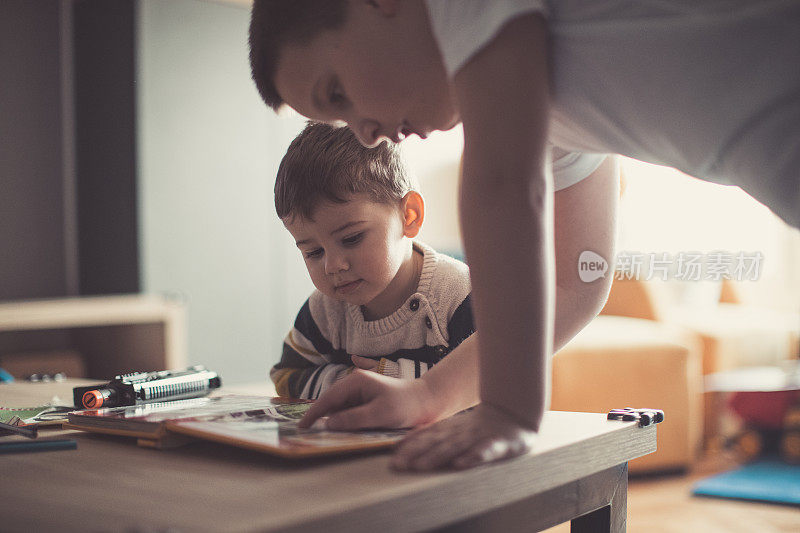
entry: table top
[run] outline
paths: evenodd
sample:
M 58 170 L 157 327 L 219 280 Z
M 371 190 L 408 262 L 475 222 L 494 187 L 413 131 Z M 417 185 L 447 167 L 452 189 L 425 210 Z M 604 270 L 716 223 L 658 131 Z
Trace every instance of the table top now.
M 656 450 L 656 426 L 640 428 L 633 422 L 608 422 L 603 414 L 560 412 L 547 412 L 544 418 L 536 450 L 525 456 L 461 472 L 400 473 L 389 470 L 389 452 L 313 460 L 292 461 L 209 442 L 199 442 L 174 450 L 159 450 L 137 447 L 133 439 L 60 430 L 40 430 L 40 437 L 65 436 L 78 440 L 78 450 L 8 455 L 0 456 L 0 499 L 4 504 L 3 527 L 9 530 L 112 530 L 263 531 L 354 530 L 411 531 L 436 527 L 482 513 L 612 467 Z M 47 401 L 54 395 L 69 399 L 74 381 L 65 383 L 0 385 L 0 406 L 26 406 Z M 222 392 L 250 393 L 270 388 L 262 386 L 225 387 Z

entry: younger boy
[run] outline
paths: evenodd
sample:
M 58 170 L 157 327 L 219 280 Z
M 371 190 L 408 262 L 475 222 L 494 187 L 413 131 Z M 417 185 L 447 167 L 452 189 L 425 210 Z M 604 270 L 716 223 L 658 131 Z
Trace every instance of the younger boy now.
M 370 150 L 361 145 L 349 129 L 311 122 L 291 144 L 280 165 L 275 186 L 276 212 L 296 241 L 316 290 L 305 303 L 284 342 L 282 358 L 269 372 L 279 395 L 313 399 L 357 367 L 395 378 L 410 379 L 418 378 L 473 333 L 468 266 L 414 240 L 424 221 L 424 203 L 394 145 L 386 142 Z

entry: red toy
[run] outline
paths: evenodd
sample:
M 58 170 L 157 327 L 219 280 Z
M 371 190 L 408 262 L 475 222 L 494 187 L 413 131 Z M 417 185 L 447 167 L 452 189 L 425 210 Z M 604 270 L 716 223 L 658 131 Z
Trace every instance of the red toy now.
M 723 392 L 732 393 L 727 402 L 730 409 L 738 418 L 742 425 L 742 429 L 726 441 L 735 448 L 743 458 L 748 460 L 769 452 L 779 453 L 787 462 L 800 463 L 800 361 L 788 361 L 781 367 L 760 367 L 744 368 L 708 376 L 706 384 L 706 392 Z
M 745 427 L 743 431 L 734 437 L 734 444 L 738 451 L 748 460 L 768 451 L 778 451 L 787 462 L 800 464 L 800 390 L 782 390 L 766 392 L 738 392 L 733 394 L 729 401 L 729 406 L 744 423 Z

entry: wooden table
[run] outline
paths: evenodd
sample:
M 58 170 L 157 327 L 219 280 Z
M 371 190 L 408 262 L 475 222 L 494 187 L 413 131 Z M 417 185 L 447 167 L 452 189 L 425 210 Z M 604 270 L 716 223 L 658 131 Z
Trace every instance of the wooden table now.
M 638 428 L 635 423 L 610 422 L 600 413 L 547 412 L 536 450 L 526 456 L 461 472 L 400 473 L 390 470 L 388 452 L 295 463 L 222 445 L 200 442 L 175 450 L 161 451 L 137 447 L 131 440 L 62 430 L 41 431 L 40 436 L 68 436 L 78 441 L 78 450 L 8 455 L 0 455 L 0 498 L 3 508 L 2 531 L 332 531 L 536 531 L 572 519 L 572 531 L 624 531 L 626 522 L 627 461 L 656 450 L 656 427 Z M 67 400 L 75 383 L 47 384 L 0 384 L 0 406 L 25 406 L 48 400 L 54 393 Z M 225 392 L 253 392 L 252 388 L 227 388 Z

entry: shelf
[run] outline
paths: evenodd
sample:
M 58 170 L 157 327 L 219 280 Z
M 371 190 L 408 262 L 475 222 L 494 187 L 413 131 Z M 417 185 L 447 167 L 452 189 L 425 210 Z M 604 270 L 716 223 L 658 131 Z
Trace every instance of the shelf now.
M 20 301 L 0 303 L 0 331 L 10 331 L 80 327 L 168 322 L 183 314 L 183 305 L 155 295 L 123 295 L 91 297 Z
M 34 336 L 36 331 L 53 330 L 68 330 L 69 346 L 63 347 L 78 351 L 85 359 L 88 377 L 108 380 L 115 375 L 132 371 L 151 371 L 185 367 L 188 363 L 186 340 L 185 308 L 182 303 L 157 295 L 117 295 L 104 296 L 0 302 L 0 334 L 14 335 L 25 331 Z

